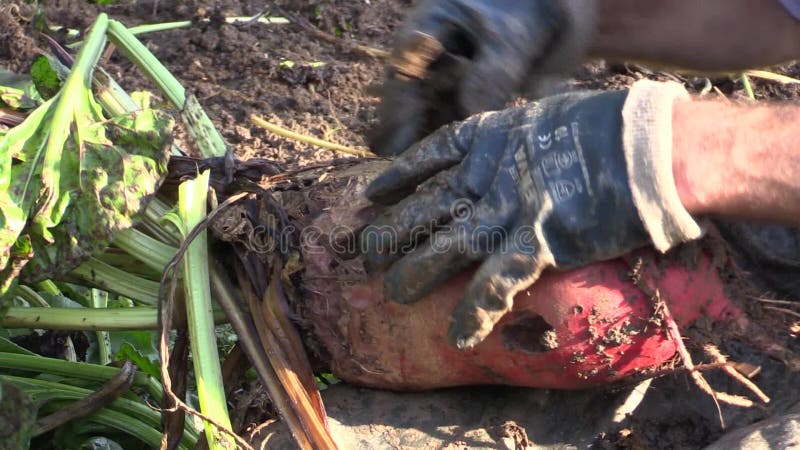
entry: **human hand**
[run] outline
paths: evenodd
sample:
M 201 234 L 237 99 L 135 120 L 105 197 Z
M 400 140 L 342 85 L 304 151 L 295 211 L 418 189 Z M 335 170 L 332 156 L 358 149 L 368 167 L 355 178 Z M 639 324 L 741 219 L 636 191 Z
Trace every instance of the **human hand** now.
M 591 35 L 594 0 L 426 0 L 415 8 L 397 36 L 395 49 L 388 65 L 388 78 L 383 88 L 381 104 L 378 109 L 380 124 L 370 138 L 370 146 L 375 153 L 382 155 L 398 155 L 411 145 L 440 126 L 482 111 L 501 109 L 514 94 L 535 89 L 537 82 L 549 76 L 570 71 L 580 62 Z
M 663 251 L 680 242 L 698 237 L 701 231 L 680 203 L 671 172 L 671 111 L 673 99 L 687 95 L 678 85 L 642 82 L 629 91 L 563 94 L 521 107 L 477 115 L 463 122 L 443 127 L 406 151 L 367 188 L 367 197 L 385 205 L 401 200 L 361 233 L 369 264 L 388 269 L 385 276 L 386 298 L 403 303 L 416 302 L 446 280 L 473 263 L 481 264 L 454 313 L 449 342 L 462 349 L 477 345 L 512 306 L 513 295 L 531 285 L 546 267 L 566 269 L 623 255 L 629 251 L 650 244 Z M 417 240 L 429 235 L 428 242 L 418 245 Z

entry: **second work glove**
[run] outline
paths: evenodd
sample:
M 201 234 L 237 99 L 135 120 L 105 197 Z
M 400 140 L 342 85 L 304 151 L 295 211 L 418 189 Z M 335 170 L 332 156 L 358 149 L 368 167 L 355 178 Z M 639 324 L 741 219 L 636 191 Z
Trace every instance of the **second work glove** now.
M 387 298 L 404 303 L 418 301 L 456 273 L 475 263 L 481 263 L 453 317 L 450 332 L 451 345 L 468 349 L 483 340 L 512 305 L 514 295 L 530 286 L 547 267 L 566 269 L 620 256 L 636 248 L 651 245 L 664 252 L 676 244 L 699 237 L 702 231 L 680 202 L 672 173 L 672 103 L 679 98 L 689 98 L 684 89 L 677 84 L 640 81 L 628 91 L 563 94 L 524 106 L 475 116 L 463 122 L 443 127 L 402 154 L 368 187 L 367 195 L 373 202 L 395 205 L 362 233 L 369 264 L 388 269 L 384 279 Z
M 381 95 L 382 101 L 377 113 L 381 123 L 370 138 L 370 148 L 378 155 L 398 154 L 440 126 L 483 111 L 501 109 L 514 94 L 536 92 L 543 81 L 573 70 L 580 62 L 593 34 L 594 0 L 423 0 L 411 13 L 397 35 L 394 49 L 388 65 L 388 76 Z

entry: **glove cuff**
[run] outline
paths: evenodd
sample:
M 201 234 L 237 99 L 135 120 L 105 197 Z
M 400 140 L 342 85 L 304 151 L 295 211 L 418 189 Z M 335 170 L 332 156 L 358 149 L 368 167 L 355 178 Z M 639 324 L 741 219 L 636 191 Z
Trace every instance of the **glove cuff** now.
M 647 80 L 642 80 L 635 83 L 630 90 L 622 111 L 623 123 L 623 143 L 629 180 L 634 201 L 640 217 L 656 248 L 663 252 L 680 243 L 699 238 L 702 234 L 701 228 L 684 207 L 679 197 L 672 171 L 672 114 L 674 100 L 690 98 L 683 86 L 674 82 L 660 83 Z

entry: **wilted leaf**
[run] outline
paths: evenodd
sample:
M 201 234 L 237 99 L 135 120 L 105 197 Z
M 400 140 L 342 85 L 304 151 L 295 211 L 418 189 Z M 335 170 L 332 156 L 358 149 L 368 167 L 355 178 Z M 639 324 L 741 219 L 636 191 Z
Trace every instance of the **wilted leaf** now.
M 47 216 L 36 215 L 43 227 L 33 235 L 35 257 L 24 270 L 25 278 L 53 278 L 70 270 L 84 261 L 90 255 L 106 248 L 116 232 L 131 227 L 156 190 L 166 170 L 166 163 L 173 124 L 171 119 L 156 110 L 144 110 L 103 122 L 93 123 L 84 129 L 85 138 L 81 144 L 69 139 L 64 147 L 64 157 L 57 172 L 61 179 L 69 183 L 68 189 L 62 181 L 62 191 L 69 194 L 62 197 L 67 204 L 61 213 L 59 202 L 54 204 L 52 220 L 47 220 Z M 69 175 L 63 169 L 73 171 Z M 74 162 L 65 160 L 74 157 Z
M 62 294 L 57 294 L 55 295 L 43 292 L 37 292 L 51 307 L 72 308 L 83 308 L 84 306 L 72 299 Z
M 12 129 L 0 139 L 0 270 L 5 269 L 11 257 L 11 248 L 20 236 L 27 220 L 29 212 L 32 208 L 33 198 L 25 193 L 38 190 L 41 183 L 37 180 L 35 158 L 37 151 L 42 148 L 48 135 L 47 130 L 39 130 L 38 124 L 44 121 L 53 103 L 49 102 L 38 108 L 20 125 Z
M 172 120 L 158 111 L 144 110 L 106 121 L 98 114 L 93 122 L 80 124 L 77 116 L 70 124 L 71 132 L 61 148 L 56 148 L 51 159 L 45 153 L 45 140 L 50 136 L 53 104 L 47 103 L 38 109 L 21 125 L 12 129 L 0 139 L 0 198 L 0 270 L 5 267 L 10 257 L 10 247 L 24 232 L 30 236 L 36 256 L 24 272 L 29 280 L 51 278 L 68 271 L 81 263 L 92 253 L 105 248 L 117 231 L 130 227 L 149 198 L 155 191 L 166 169 L 167 150 L 171 141 Z M 32 226 L 26 224 L 33 213 Z
M 23 90 L 5 86 L 0 86 L 0 101 L 13 109 L 33 109 L 39 105 L 39 101 L 35 98 L 31 96 Z
M 0 67 L 0 105 L 4 104 L 9 107 L 15 109 L 33 109 L 40 105 L 42 99 L 35 87 L 31 78 L 27 76 L 14 73 Z
M 83 262 L 93 253 L 104 249 L 119 230 L 131 227 L 148 200 L 155 192 L 165 172 L 173 120 L 157 110 L 147 109 L 109 119 L 104 117 L 89 88 L 94 67 L 103 47 L 107 18 L 101 16 L 90 32 L 69 76 L 58 94 L 31 113 L 25 121 L 0 138 L 0 272 L 13 263 L 10 249 L 19 238 L 29 237 L 34 254 L 23 270 L 22 278 L 30 282 L 47 278 L 57 278 Z

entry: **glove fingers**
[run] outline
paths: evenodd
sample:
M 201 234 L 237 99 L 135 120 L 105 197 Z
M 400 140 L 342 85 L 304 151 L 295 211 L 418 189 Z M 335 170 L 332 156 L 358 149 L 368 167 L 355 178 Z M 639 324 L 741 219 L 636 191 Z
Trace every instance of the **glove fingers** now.
M 539 276 L 543 268 L 547 265 L 546 256 L 542 254 L 531 229 L 527 235 L 521 232 L 524 228 L 520 228 L 507 241 L 510 248 L 493 254 L 482 264 L 469 284 L 464 298 L 455 309 L 449 335 L 450 344 L 460 349 L 471 348 L 483 341 L 500 319 L 512 309 L 514 295 L 530 286 Z
M 469 138 L 471 133 L 460 129 L 463 125 L 454 124 L 437 131 L 410 148 L 394 160 L 390 167 L 370 183 L 366 190 L 366 197 L 375 203 L 390 204 L 412 193 L 419 184 L 441 171 L 451 167 L 461 161 L 467 150 L 460 141 L 464 138 Z
M 450 222 L 454 215 L 459 213 L 456 209 L 465 195 L 453 187 L 459 185 L 460 165 L 438 174 L 427 182 L 419 191 L 400 202 L 362 231 L 362 241 L 367 264 L 370 271 L 385 269 L 406 253 L 406 248 L 413 249 L 430 234 L 434 227 Z
M 385 276 L 385 289 L 388 299 L 402 303 L 410 303 L 418 300 L 429 294 L 442 283 L 474 262 L 481 260 L 501 246 L 506 236 L 507 225 L 517 212 L 512 208 L 495 209 L 496 203 L 490 200 L 494 198 L 491 191 L 486 198 L 475 205 L 464 199 L 458 199 L 451 208 L 452 220 L 448 225 L 434 233 L 427 242 L 421 244 L 412 252 L 404 256 L 392 265 Z
M 432 292 L 438 286 L 467 267 L 480 257 L 471 251 L 467 238 L 472 233 L 462 226 L 433 234 L 430 239 L 392 265 L 385 275 L 384 284 L 386 297 L 393 301 L 406 304 L 416 302 Z
M 498 177 L 498 166 L 501 160 L 496 153 L 502 153 L 506 142 L 506 128 L 498 114 L 488 114 L 462 125 L 457 133 L 478 135 L 467 157 L 457 165 L 437 174 L 421 185 L 416 192 L 407 197 L 374 222 L 362 235 L 369 269 L 383 269 L 404 255 L 403 247 L 415 246 L 423 237 L 428 236 L 434 228 L 454 220 L 462 222 L 471 219 L 476 210 L 473 200 L 486 196 L 479 206 L 481 211 L 480 223 L 488 227 L 502 226 L 513 221 L 511 214 L 514 210 L 508 206 L 519 204 L 509 171 L 501 171 Z M 467 131 L 473 127 L 481 130 L 476 132 Z

